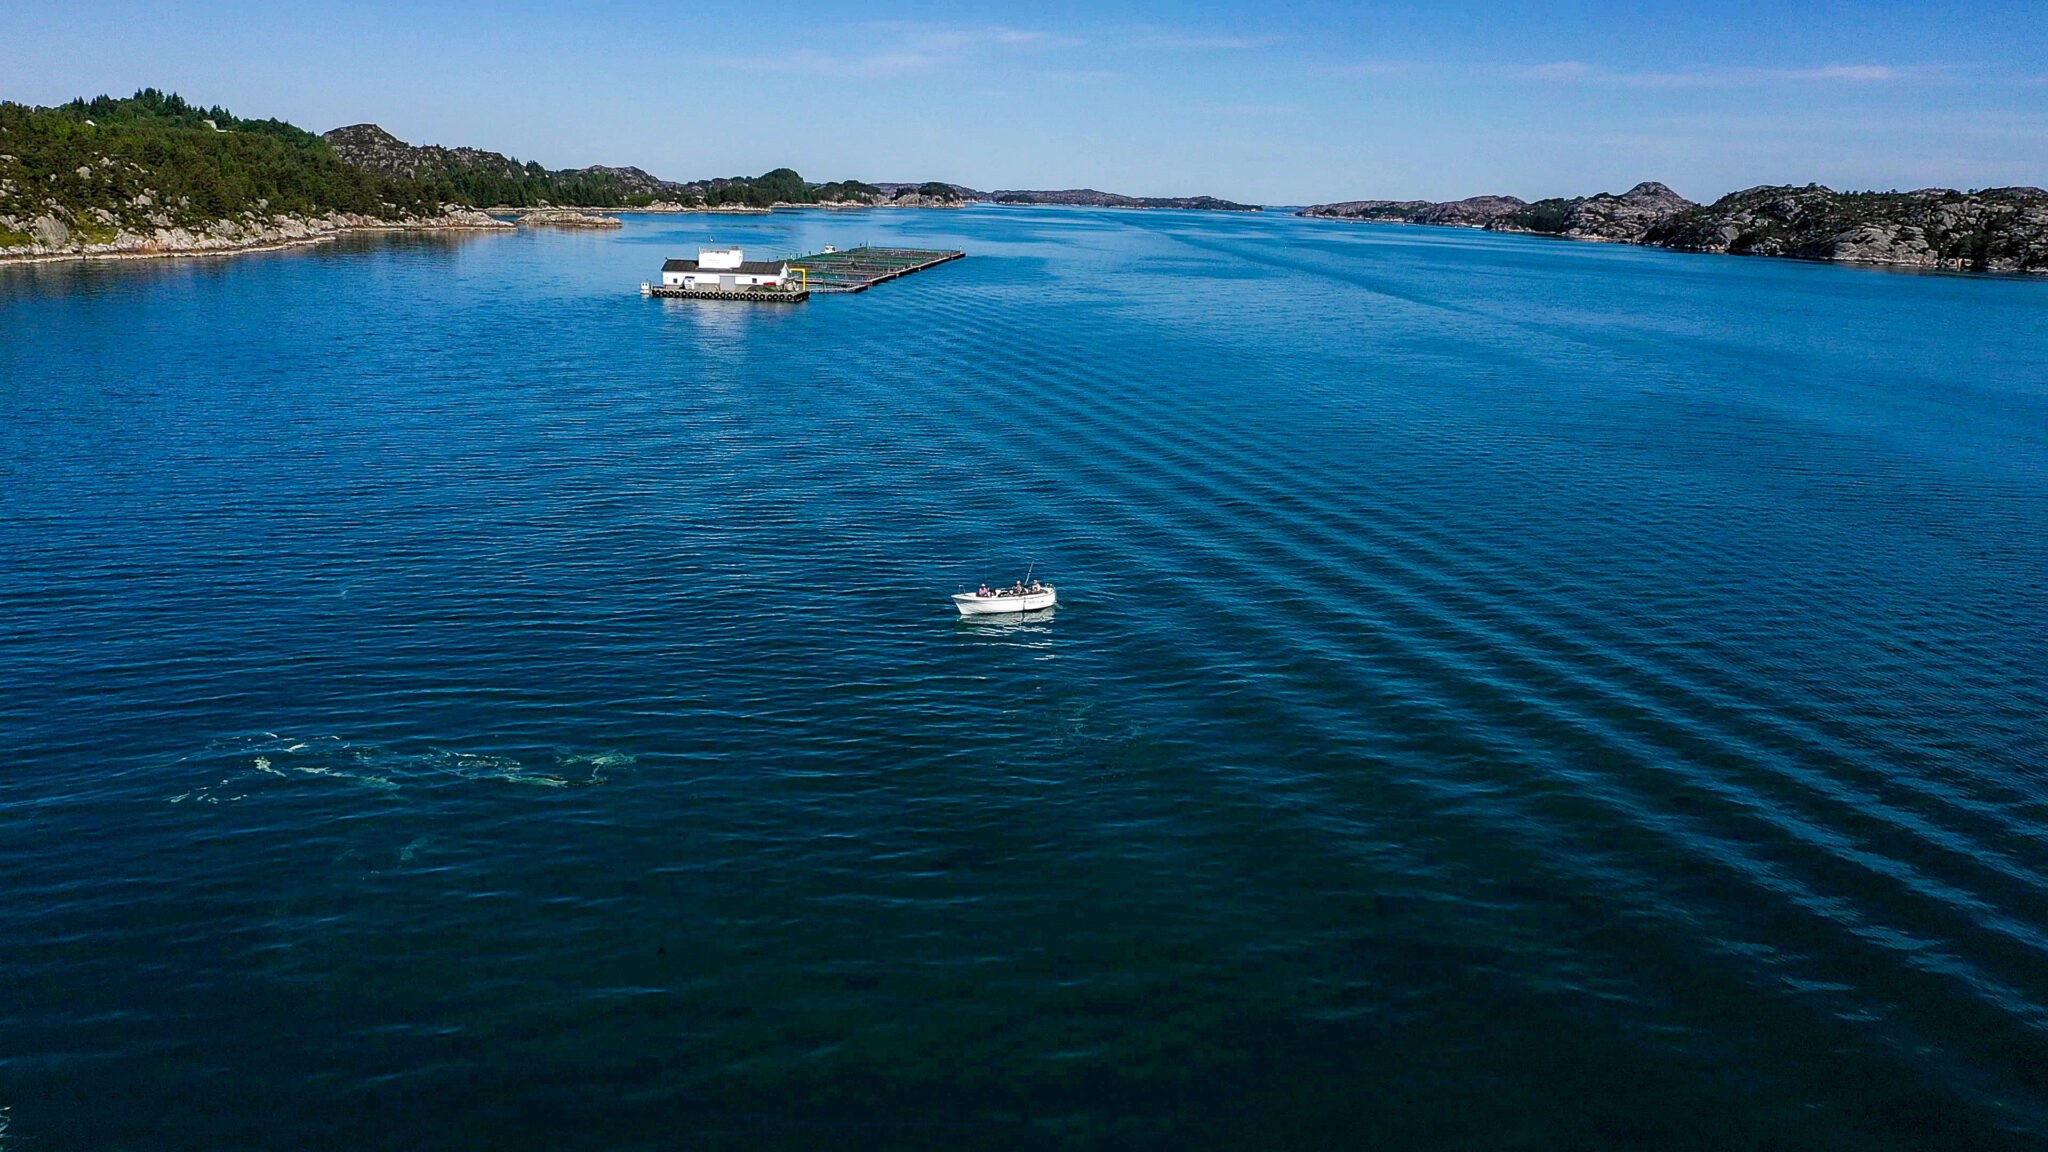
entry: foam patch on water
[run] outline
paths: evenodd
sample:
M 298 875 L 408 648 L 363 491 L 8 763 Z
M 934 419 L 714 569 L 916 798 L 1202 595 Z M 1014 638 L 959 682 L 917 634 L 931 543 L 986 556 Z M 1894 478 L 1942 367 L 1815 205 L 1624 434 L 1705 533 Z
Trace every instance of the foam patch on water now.
M 557 763 L 562 770 L 571 774 L 584 776 L 588 783 L 599 783 L 605 780 L 605 770 L 633 764 L 636 758 L 629 754 L 616 751 L 604 751 L 593 753 L 566 754 L 557 757 Z
M 210 781 L 167 796 L 168 802 L 215 804 L 246 799 L 263 791 L 316 780 L 392 794 L 412 784 L 454 780 L 507 783 L 546 790 L 602 784 L 608 770 L 632 764 L 635 756 L 616 750 L 556 753 L 547 769 L 531 766 L 514 756 L 441 747 L 413 750 L 353 742 L 337 736 L 293 737 L 267 732 L 222 740 L 202 751 L 180 759 L 177 763 L 201 771 Z

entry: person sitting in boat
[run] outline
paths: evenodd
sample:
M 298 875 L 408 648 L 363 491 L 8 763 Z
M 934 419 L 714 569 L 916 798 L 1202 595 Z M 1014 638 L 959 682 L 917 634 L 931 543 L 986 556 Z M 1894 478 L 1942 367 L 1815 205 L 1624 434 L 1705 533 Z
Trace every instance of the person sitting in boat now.
M 1029 590 L 1034 593 L 1041 591 L 1041 583 L 1034 578 L 1029 585 Z
M 989 597 L 993 595 L 988 585 L 984 582 L 980 587 L 977 595 L 980 597 Z
M 1010 590 L 1013 595 L 1021 595 L 1024 591 L 1024 586 L 1021 580 L 1014 584 L 1012 589 Z

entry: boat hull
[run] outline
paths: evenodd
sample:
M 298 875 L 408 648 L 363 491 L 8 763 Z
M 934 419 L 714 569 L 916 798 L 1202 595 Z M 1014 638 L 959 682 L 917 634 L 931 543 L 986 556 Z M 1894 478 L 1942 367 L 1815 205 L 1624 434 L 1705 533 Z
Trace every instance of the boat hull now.
M 975 593 L 963 593 L 952 596 L 954 604 L 962 616 L 999 614 L 1013 614 L 1050 608 L 1056 604 L 1056 590 L 1051 586 L 1044 586 L 1041 590 L 1017 595 L 1007 593 L 983 597 Z

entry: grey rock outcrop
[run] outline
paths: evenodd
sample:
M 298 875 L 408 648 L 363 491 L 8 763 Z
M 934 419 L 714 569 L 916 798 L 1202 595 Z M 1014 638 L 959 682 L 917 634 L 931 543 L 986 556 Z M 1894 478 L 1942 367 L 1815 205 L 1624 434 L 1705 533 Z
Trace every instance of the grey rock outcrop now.
M 1315 205 L 1298 213 L 1303 216 L 1478 227 L 1575 239 L 1648 245 L 1691 251 L 1775 256 L 1936 269 L 2048 273 L 2048 192 L 2028 186 L 1968 192 L 1936 188 L 1904 192 L 1839 193 L 1821 186 L 1762 186 L 1727 195 L 1709 206 L 1691 202 L 1662 183 L 1642 182 L 1624 193 L 1522 202 L 1513 197 L 1479 197 L 1439 204 L 1415 201 L 1368 200 Z
M 1402 201 L 1390 200 L 1364 200 L 1313 205 L 1297 213 L 1302 216 L 1412 223 L 1419 213 L 1434 206 L 1433 202 L 1417 200 Z
M 1510 196 L 1476 196 L 1464 200 L 1448 202 L 1371 200 L 1314 205 L 1303 210 L 1297 215 L 1464 227 L 1485 227 L 1494 221 L 1525 207 L 1526 201 Z
M 46 215 L 30 223 L 29 244 L 0 247 L 0 262 L 80 258 L 111 258 L 219 254 L 318 242 L 356 231 L 432 230 L 501 230 L 513 226 L 483 213 L 456 205 L 444 205 L 440 216 L 375 217 L 332 211 L 320 215 L 247 213 L 238 218 L 222 218 L 197 225 L 175 226 L 167 219 L 148 227 L 105 227 L 92 234 Z M 0 214 L 0 231 L 14 231 L 16 219 Z
M 49 215 L 35 217 L 28 229 L 28 234 L 37 245 L 53 250 L 63 247 L 69 239 L 70 230 L 64 223 Z
M 1628 243 L 1638 243 L 1654 227 L 1679 213 L 1699 206 L 1659 182 L 1641 182 L 1620 196 L 1602 193 L 1576 201 L 1569 210 L 1560 234 L 1572 238 Z
M 572 208 L 540 208 L 523 210 L 518 213 L 517 220 L 520 225 L 577 228 L 599 228 L 603 229 L 623 227 L 623 221 L 616 217 Z
M 1419 224 L 1484 228 L 1499 219 L 1526 207 L 1526 202 L 1513 196 L 1492 196 L 1488 195 L 1432 205 L 1416 214 L 1412 221 Z
M 322 135 L 338 156 L 348 163 L 390 175 L 416 178 L 441 176 L 454 169 L 480 171 L 516 178 L 524 172 L 523 166 L 509 157 L 482 149 L 410 145 L 374 124 L 364 123 L 335 129 Z
M 1967 193 L 1949 189 L 1922 189 L 1910 192 L 1839 193 L 1820 186 L 1763 186 L 1730 194 L 1711 205 L 1695 207 L 1655 226 L 1643 242 L 1682 250 L 1790 257 L 1923 268 L 2015 272 L 2048 272 L 2048 192 L 2032 187 L 1999 188 Z

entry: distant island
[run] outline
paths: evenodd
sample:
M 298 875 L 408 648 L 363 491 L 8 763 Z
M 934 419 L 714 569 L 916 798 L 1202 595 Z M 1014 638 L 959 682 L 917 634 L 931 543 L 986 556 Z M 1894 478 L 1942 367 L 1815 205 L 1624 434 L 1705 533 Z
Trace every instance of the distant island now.
M 1186 197 L 1134 197 L 1088 189 L 1069 189 L 1056 191 L 1030 190 L 1009 190 L 990 193 L 983 198 L 999 204 L 1026 205 L 1060 205 L 1100 207 L 1251 212 L 1261 212 L 1261 206 L 1242 204 L 1208 196 Z
M 1762 186 L 1732 193 L 1706 206 L 1686 199 L 1662 183 L 1644 181 L 1625 193 L 1525 201 L 1512 196 L 1480 196 L 1453 202 L 1370 200 L 1313 205 L 1298 216 L 1477 228 L 1701 252 L 1772 256 L 1913 268 L 2024 273 L 2048 273 L 2048 191 L 2028 186 L 1967 192 L 1936 188 L 1905 192 L 1839 192 L 1820 186 Z
M 202 108 L 174 95 L 147 88 L 124 100 L 103 96 L 47 109 L 0 101 L 0 261 L 102 257 L 113 258 L 255 250 L 311 242 L 362 229 L 505 229 L 518 223 L 603 227 L 617 222 L 590 211 L 759 212 L 782 208 L 957 208 L 971 202 L 1078 204 L 1134 208 L 1257 209 L 1210 197 L 1143 198 L 1086 190 L 987 193 L 947 182 L 810 182 L 789 167 L 751 176 L 669 181 L 632 166 L 553 169 L 478 148 L 410 145 L 373 124 L 355 124 L 318 135 L 277 119 L 245 119 L 219 107 Z

